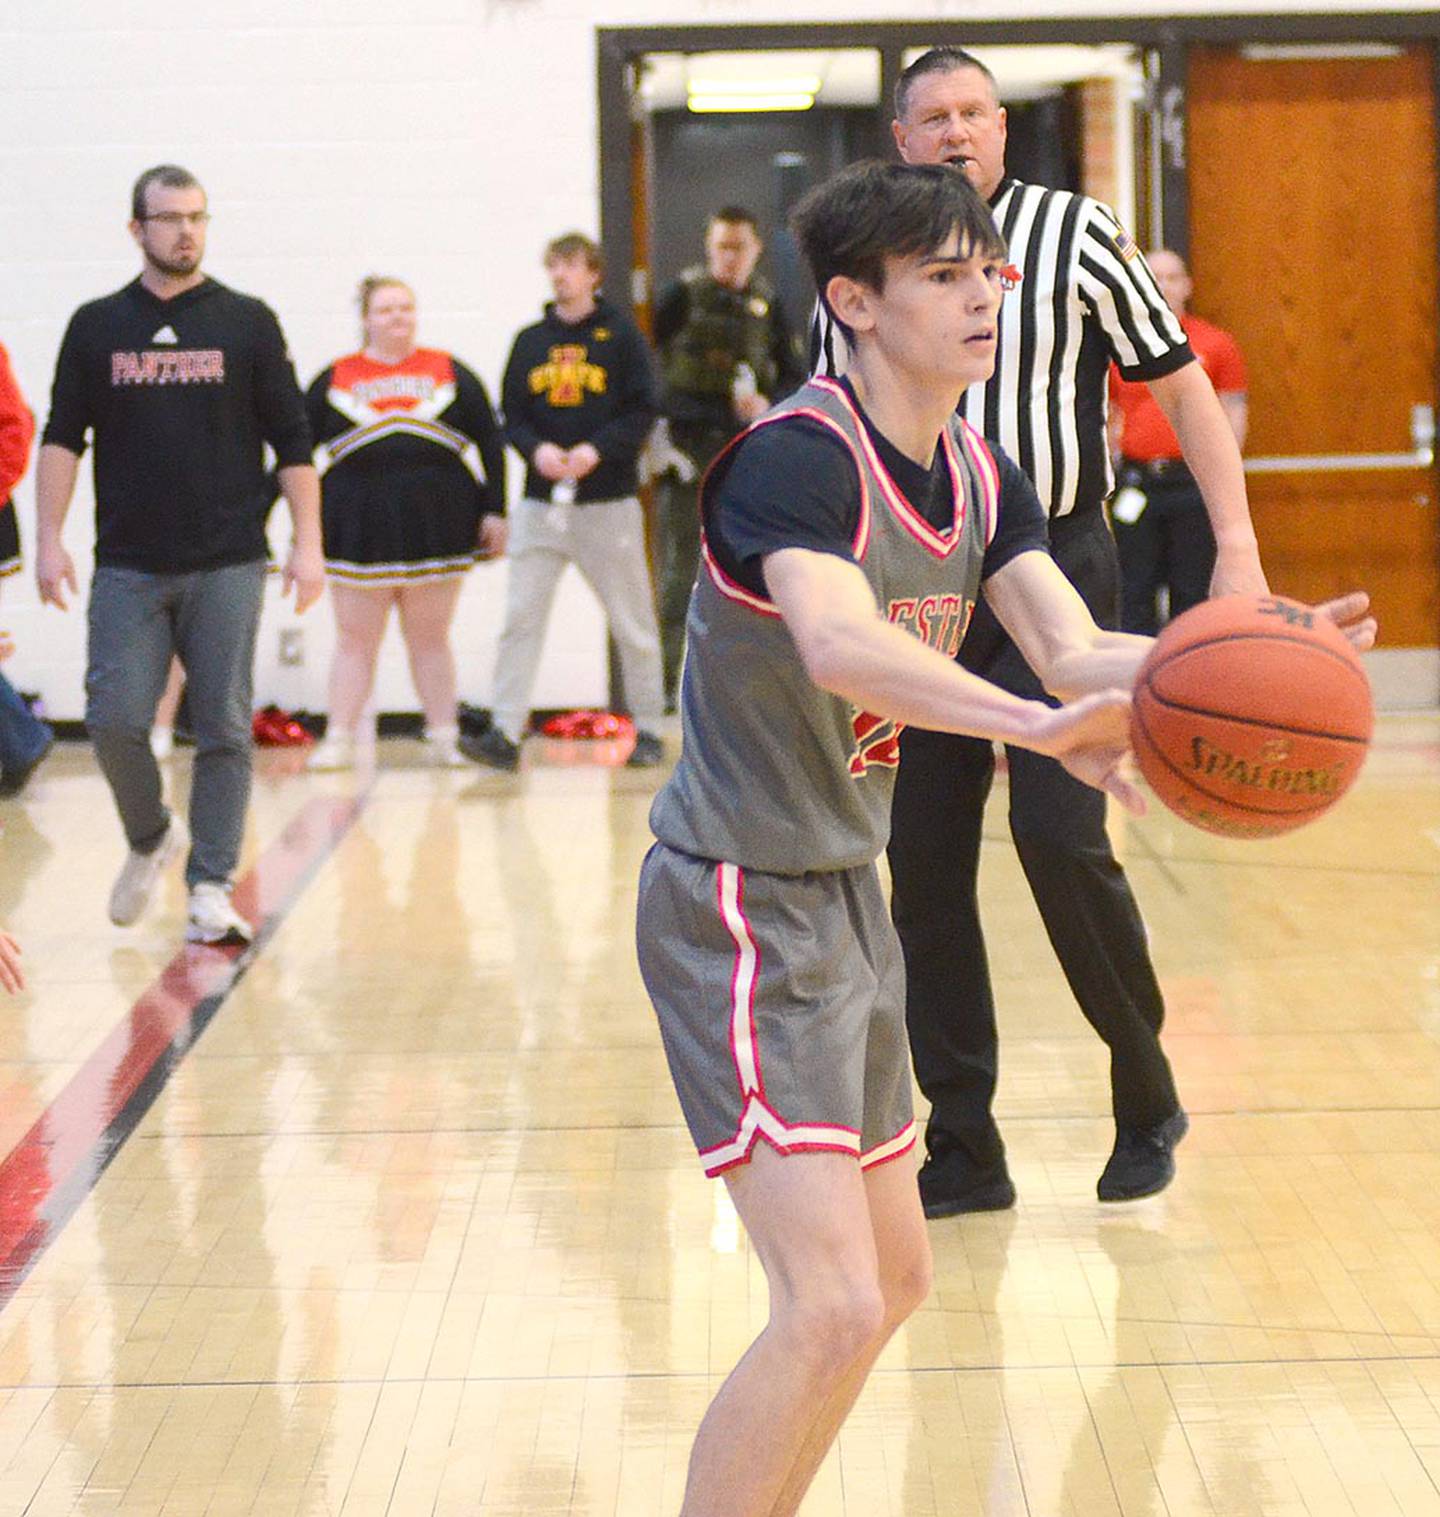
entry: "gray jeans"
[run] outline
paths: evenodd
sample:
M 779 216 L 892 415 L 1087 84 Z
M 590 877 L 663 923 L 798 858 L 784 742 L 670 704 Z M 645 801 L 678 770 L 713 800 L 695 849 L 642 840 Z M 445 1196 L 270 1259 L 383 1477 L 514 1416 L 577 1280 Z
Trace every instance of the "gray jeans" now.
M 239 855 L 251 784 L 253 663 L 266 566 L 256 562 L 186 573 L 161 574 L 104 565 L 96 569 L 90 596 L 86 723 L 102 770 L 114 797 L 129 846 L 143 852 L 157 847 L 169 822 L 159 768 L 149 746 L 150 730 L 173 654 L 178 654 L 187 677 L 187 707 L 196 744 L 190 799 L 191 850 L 185 872 L 187 886 L 202 882 L 229 883 Z

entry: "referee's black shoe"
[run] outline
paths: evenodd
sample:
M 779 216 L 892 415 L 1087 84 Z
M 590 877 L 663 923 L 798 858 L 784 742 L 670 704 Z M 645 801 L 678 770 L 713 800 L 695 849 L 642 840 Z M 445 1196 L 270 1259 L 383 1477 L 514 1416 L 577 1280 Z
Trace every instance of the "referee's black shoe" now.
M 519 747 L 506 736 L 497 726 L 487 727 L 477 735 L 462 732 L 457 741 L 457 747 L 464 756 L 481 765 L 506 772 L 515 772 L 519 766 Z
M 1097 1195 L 1102 1202 L 1118 1202 L 1138 1199 L 1159 1193 L 1169 1185 L 1175 1176 L 1174 1150 L 1188 1131 L 1188 1117 L 1183 1109 L 1177 1108 L 1170 1118 L 1149 1129 L 1118 1127 L 1113 1151 L 1097 1184 Z
M 934 1220 L 962 1214 L 1001 1211 L 1013 1207 L 1016 1201 L 1016 1190 L 1003 1164 L 998 1169 L 977 1172 L 965 1154 L 951 1150 L 930 1153 L 921 1167 L 918 1179 L 923 1212 L 926 1218 Z

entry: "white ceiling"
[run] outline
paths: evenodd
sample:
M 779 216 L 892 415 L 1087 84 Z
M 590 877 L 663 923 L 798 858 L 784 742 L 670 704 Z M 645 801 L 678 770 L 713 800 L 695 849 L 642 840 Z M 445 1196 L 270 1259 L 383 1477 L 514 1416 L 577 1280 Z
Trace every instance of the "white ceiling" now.
M 878 52 L 867 48 L 852 49 L 649 54 L 644 61 L 640 96 L 649 110 L 684 108 L 690 81 L 740 82 L 756 88 L 768 80 L 791 81 L 809 76 L 821 80 L 817 103 L 836 106 L 875 106 L 878 102 L 880 75 Z M 1018 100 L 1044 95 L 1076 81 L 1102 76 L 1140 79 L 1140 65 L 1135 50 L 1125 46 L 1034 45 L 993 47 L 973 50 L 995 74 L 1002 99 Z M 904 54 L 907 65 L 925 49 L 918 47 Z

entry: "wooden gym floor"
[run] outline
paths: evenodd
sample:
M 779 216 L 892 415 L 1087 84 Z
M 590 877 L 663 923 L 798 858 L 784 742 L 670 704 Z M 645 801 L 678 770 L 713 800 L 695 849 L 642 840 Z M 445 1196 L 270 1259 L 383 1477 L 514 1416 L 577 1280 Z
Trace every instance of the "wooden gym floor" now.
M 179 879 L 139 928 L 113 929 L 104 914 L 121 838 L 88 750 L 57 751 L 21 799 L 0 804 L 0 916 L 24 941 L 33 988 L 0 1013 L 0 1517 L 68 1514 L 669 1517 L 677 1511 L 689 1439 L 711 1392 L 765 1317 L 765 1288 L 721 1186 L 702 1179 L 678 1115 L 631 948 L 634 893 L 654 775 L 624 771 L 605 745 L 532 744 L 519 778 L 422 770 L 417 745 L 389 742 L 375 776 L 305 776 L 294 752 L 260 755 L 243 901 L 266 928 L 251 958 L 182 948 Z M 804 1508 L 807 1517 L 1316 1517 L 1440 1515 L 1440 719 L 1386 718 L 1363 782 L 1331 819 L 1268 845 L 1213 841 L 1157 813 L 1116 833 L 1149 923 L 1169 1003 L 1168 1043 L 1194 1123 L 1171 1191 L 1130 1207 L 1100 1208 L 1092 1189 L 1111 1142 L 1104 1056 L 1059 978 L 1005 834 L 1001 785 L 989 816 L 984 884 L 1003 1027 L 1002 1118 L 1021 1199 L 1013 1213 L 932 1224 L 938 1283 L 931 1301 L 889 1349 Z M 183 795 L 189 755 L 170 765 Z

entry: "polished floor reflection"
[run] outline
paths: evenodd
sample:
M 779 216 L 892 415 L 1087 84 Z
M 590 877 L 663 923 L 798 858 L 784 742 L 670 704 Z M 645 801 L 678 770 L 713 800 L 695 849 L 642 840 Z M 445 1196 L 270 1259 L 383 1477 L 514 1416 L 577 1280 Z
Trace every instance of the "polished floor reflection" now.
M 308 777 L 292 753 L 263 754 L 247 854 L 255 909 L 274 929 L 249 961 L 175 965 L 184 908 L 178 877 L 140 928 L 112 929 L 103 911 L 121 842 L 92 759 L 79 747 L 56 753 L 20 800 L 0 803 L 0 918 L 24 941 L 33 987 L 0 1013 L 0 1353 L 0 1517 L 63 1514 L 670 1517 L 678 1508 L 690 1436 L 712 1390 L 764 1319 L 765 1286 L 721 1187 L 702 1178 L 684 1133 L 634 962 L 631 913 L 654 777 L 616 767 L 605 745 L 537 746 L 519 777 L 435 773 L 397 741 L 374 775 Z M 1104 1056 L 1065 991 L 1004 831 L 1003 785 L 992 803 L 983 876 L 1004 1039 L 1000 1111 L 1021 1200 L 1013 1213 L 934 1224 L 935 1295 L 889 1349 L 803 1510 L 807 1517 L 1332 1517 L 1440 1517 L 1440 720 L 1386 718 L 1363 782 L 1335 815 L 1284 840 L 1242 845 L 1202 836 L 1158 812 L 1115 833 L 1148 918 L 1170 1009 L 1168 1042 L 1194 1123 L 1171 1191 L 1130 1207 L 1100 1208 L 1092 1188 L 1111 1141 Z M 159 1073 L 128 1087 L 144 1039 Z

